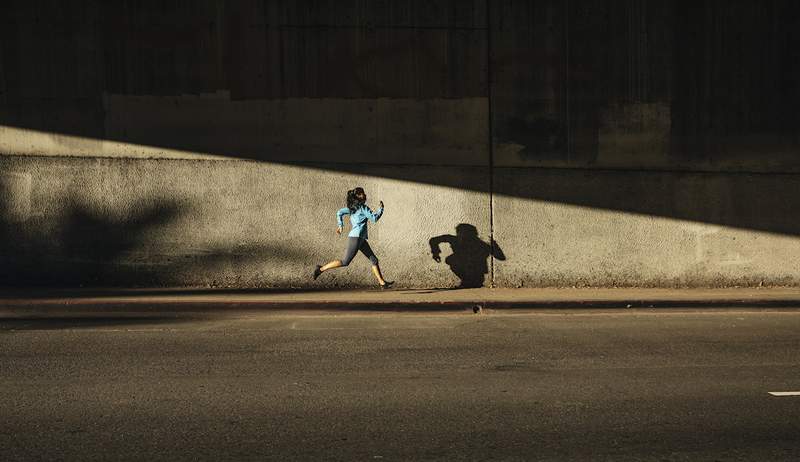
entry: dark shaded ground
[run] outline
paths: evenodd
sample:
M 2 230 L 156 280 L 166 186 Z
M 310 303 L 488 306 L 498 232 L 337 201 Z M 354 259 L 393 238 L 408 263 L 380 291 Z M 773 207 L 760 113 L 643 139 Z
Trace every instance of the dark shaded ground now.
M 58 459 L 73 460 L 466 460 L 796 460 L 800 455 L 800 397 L 775 398 L 766 392 L 800 390 L 800 312 L 656 312 L 604 313 L 588 311 L 578 314 L 470 315 L 274 315 L 250 312 L 170 323 L 156 318 L 137 325 L 91 326 L 49 331 L 46 322 L 23 331 L 9 331 L 0 321 L 0 442 L 4 460 Z

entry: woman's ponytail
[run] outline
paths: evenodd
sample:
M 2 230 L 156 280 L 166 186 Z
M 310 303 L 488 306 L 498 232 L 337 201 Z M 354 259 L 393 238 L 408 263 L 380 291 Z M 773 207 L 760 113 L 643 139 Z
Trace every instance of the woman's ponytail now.
M 361 201 L 357 197 L 360 191 L 363 195 L 363 189 L 359 187 L 351 190 L 348 190 L 346 198 L 346 205 L 350 212 L 354 212 L 363 205 Z
M 356 208 L 357 200 L 355 196 L 355 190 L 349 190 L 347 191 L 346 202 L 346 206 L 350 211 L 351 213 L 355 212 Z

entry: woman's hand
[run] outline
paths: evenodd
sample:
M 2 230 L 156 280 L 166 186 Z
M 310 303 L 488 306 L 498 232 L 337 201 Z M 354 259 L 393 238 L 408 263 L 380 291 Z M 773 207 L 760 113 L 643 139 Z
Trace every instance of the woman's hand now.
M 342 232 L 342 227 L 337 227 L 336 232 L 339 236 Z

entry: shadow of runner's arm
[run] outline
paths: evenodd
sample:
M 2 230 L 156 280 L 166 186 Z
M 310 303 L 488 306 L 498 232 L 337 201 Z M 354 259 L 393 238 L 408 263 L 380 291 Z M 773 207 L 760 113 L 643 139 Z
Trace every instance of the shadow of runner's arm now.
M 432 237 L 429 241 L 432 257 L 437 263 L 441 261 L 440 255 L 441 251 L 440 246 L 441 243 L 448 243 L 452 245 L 453 239 L 455 239 L 455 236 L 449 235 L 439 235 L 441 236 Z
M 491 242 L 491 252 L 494 257 L 498 260 L 502 260 L 500 261 L 506 260 L 506 256 L 504 254 L 502 250 L 494 239 L 492 239 Z

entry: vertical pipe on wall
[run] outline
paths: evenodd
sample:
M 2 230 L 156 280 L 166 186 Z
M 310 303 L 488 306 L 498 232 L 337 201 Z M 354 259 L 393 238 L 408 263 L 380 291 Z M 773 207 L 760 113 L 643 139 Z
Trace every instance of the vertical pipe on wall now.
M 490 249 L 489 262 L 489 287 L 494 287 L 494 261 L 495 249 L 494 234 L 493 211 L 493 190 L 494 186 L 493 181 L 494 172 L 493 155 L 493 118 L 492 95 L 493 82 L 492 81 L 492 42 L 491 38 L 492 32 L 490 0 L 486 0 L 486 38 L 487 42 L 486 47 L 486 59 L 487 65 L 486 69 L 488 117 L 488 153 L 489 187 L 489 225 L 490 229 L 489 236 Z
M 570 88 L 571 84 L 570 79 L 570 45 L 569 34 L 570 12 L 570 5 L 569 0 L 565 0 L 564 5 L 564 29 L 565 51 L 565 81 L 564 85 L 565 91 L 565 121 L 566 143 L 566 162 L 569 167 L 572 151 L 572 142 L 570 129 L 571 123 L 571 110 Z

